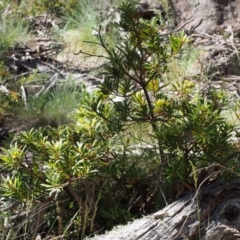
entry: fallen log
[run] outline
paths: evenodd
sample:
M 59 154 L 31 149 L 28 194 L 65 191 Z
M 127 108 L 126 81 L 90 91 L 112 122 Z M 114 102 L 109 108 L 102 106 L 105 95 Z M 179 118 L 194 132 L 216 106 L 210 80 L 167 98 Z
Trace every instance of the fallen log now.
M 229 183 L 218 182 L 216 181 L 205 186 L 177 201 L 167 206 L 163 209 L 153 214 L 134 221 L 128 225 L 116 227 L 112 231 L 108 232 L 103 235 L 97 235 L 91 238 L 91 240 L 134 240 L 138 239 L 143 240 L 175 240 L 185 239 L 194 240 L 198 239 L 205 240 L 227 240 L 240 239 L 240 185 L 240 180 L 236 180 L 236 181 Z

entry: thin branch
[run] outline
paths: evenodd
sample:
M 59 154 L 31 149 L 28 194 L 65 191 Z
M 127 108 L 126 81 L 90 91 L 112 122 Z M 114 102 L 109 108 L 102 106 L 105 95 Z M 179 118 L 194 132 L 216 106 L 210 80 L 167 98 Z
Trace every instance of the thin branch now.
M 109 59 L 111 58 L 102 55 L 92 54 L 85 52 L 81 50 L 80 49 L 78 53 L 74 53 L 74 55 L 76 55 L 83 54 L 88 56 L 89 57 L 96 57 Z
M 68 185 L 64 187 L 64 190 L 72 197 L 82 210 L 84 213 L 85 211 L 85 204 L 84 202 L 75 191 L 69 183 Z
M 173 30 L 166 33 L 161 33 L 161 36 L 169 35 L 173 33 L 177 32 L 183 28 L 183 27 L 195 19 L 191 17 L 190 19 L 189 19 L 177 28 Z

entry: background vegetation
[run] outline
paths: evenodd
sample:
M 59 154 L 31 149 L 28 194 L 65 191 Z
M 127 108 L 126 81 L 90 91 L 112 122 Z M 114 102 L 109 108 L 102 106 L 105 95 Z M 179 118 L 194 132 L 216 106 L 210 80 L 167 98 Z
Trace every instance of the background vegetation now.
M 150 213 L 161 208 L 198 187 L 205 180 L 198 175 L 199 171 L 215 163 L 238 173 L 238 144 L 233 139 L 233 132 L 238 122 L 233 123 L 225 117 L 230 104 L 227 93 L 210 89 L 206 92 L 200 91 L 196 82 L 185 78 L 189 59 L 193 57 L 189 39 L 183 31 L 166 37 L 160 34 L 159 29 L 166 23 L 157 17 L 149 21 L 140 18 L 133 3 L 124 3 L 120 5 L 121 21 L 111 24 L 112 32 L 106 35 L 102 34 L 99 24 L 109 24 L 106 19 L 98 14 L 107 2 L 99 6 L 99 1 L 34 1 L 30 9 L 28 0 L 11 4 L 12 11 L 11 18 L 18 19 L 19 12 L 24 16 L 31 14 L 48 13 L 63 20 L 61 28 L 55 31 L 56 36 L 67 36 L 68 51 L 84 50 L 85 54 L 79 56 L 90 56 L 106 63 L 99 73 L 105 79 L 96 90 L 89 92 L 84 86 L 78 87 L 69 80 L 67 85 L 57 87 L 46 93 L 28 98 L 27 107 L 20 97 L 19 88 L 23 82 L 31 81 L 32 75 L 17 83 L 11 83 L 11 92 L 0 92 L 0 115 L 3 122 L 7 122 L 14 128 L 27 121 L 26 127 L 10 138 L 1 149 L 0 161 L 1 169 L 1 201 L 2 207 L 0 217 L 0 236 L 5 239 L 34 239 L 39 232 L 42 237 L 63 235 L 67 239 L 81 239 L 111 228 L 117 224 L 124 224 L 144 214 Z M 30 34 L 28 24 L 14 21 L 7 25 L 6 37 L 1 41 L 2 51 L 21 41 L 20 35 L 10 35 L 11 29 L 21 25 L 19 33 L 25 31 Z M 2 64 L 1 82 L 5 82 L 9 76 L 7 71 Z M 185 72 L 180 68 L 172 67 L 175 62 L 182 62 L 186 64 Z M 96 28 L 97 34 L 93 44 L 92 28 Z M 2 12 L 6 10 L 8 2 L 3 2 Z M 224 179 L 230 179 L 230 174 L 223 174 Z M 123 1 L 111 1 L 113 6 Z M 121 32 L 125 34 L 112 34 Z

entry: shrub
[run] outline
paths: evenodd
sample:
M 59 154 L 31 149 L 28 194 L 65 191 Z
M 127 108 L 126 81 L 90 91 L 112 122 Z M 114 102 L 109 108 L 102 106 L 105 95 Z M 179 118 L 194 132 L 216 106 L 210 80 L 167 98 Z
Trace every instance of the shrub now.
M 107 54 L 104 58 L 108 60 L 103 73 L 104 81 L 98 90 L 91 93 L 83 91 L 79 106 L 73 115 L 74 123 L 53 128 L 50 127 L 30 130 L 19 134 L 8 149 L 2 148 L 1 163 L 9 172 L 3 176 L 2 193 L 5 198 L 17 199 L 26 203 L 31 200 L 39 205 L 34 211 L 40 213 L 41 218 L 37 223 L 33 218 L 28 220 L 29 234 L 36 235 L 36 230 L 48 232 L 56 221 L 53 233 L 58 234 L 62 233 L 69 238 L 73 232 L 81 239 L 88 234 L 101 228 L 104 221 L 104 227 L 110 229 L 113 225 L 128 221 L 142 213 L 153 211 L 154 206 L 163 207 L 162 190 L 168 202 L 180 192 L 175 187 L 180 185 L 189 189 L 195 188 L 194 180 L 191 176 L 192 170 L 205 167 L 217 161 L 227 167 L 232 165 L 233 161 L 224 161 L 232 152 L 231 134 L 233 127 L 221 115 L 227 104 L 224 94 L 220 92 L 210 91 L 206 94 L 198 91 L 194 82 L 187 80 L 165 81 L 164 76 L 168 70 L 167 63 L 176 57 L 180 57 L 188 40 L 183 32 L 169 36 L 168 42 L 164 40 L 158 30 L 158 18 L 148 21 L 142 20 L 134 5 L 125 2 L 120 8 L 122 14 L 120 23 L 115 23 L 114 27 L 125 33 L 114 48 L 107 44 L 99 32 L 99 44 Z M 140 126 L 147 130 L 139 133 L 141 141 L 147 146 L 140 145 L 140 150 L 135 154 L 137 140 L 132 138 L 131 130 L 138 131 Z M 51 211 L 51 216 L 44 213 L 40 207 L 48 200 L 54 202 L 53 206 L 46 205 Z M 173 194 L 169 192 L 168 181 L 172 183 Z
M 224 164 L 224 160 L 229 153 L 232 147 L 230 139 L 233 128 L 222 116 L 222 112 L 227 106 L 226 96 L 222 92 L 218 92 L 211 90 L 206 94 L 197 91 L 196 83 L 188 80 L 164 80 L 164 75 L 168 71 L 167 63 L 176 57 L 180 57 L 184 50 L 184 45 L 189 41 L 183 32 L 169 36 L 169 43 L 165 42 L 163 37 L 159 34 L 157 23 L 157 17 L 149 22 L 143 21 L 136 11 L 134 5 L 125 3 L 120 8 L 123 12 L 120 24 L 114 23 L 115 27 L 127 33 L 114 49 L 106 45 L 99 33 L 100 44 L 108 54 L 108 58 L 110 63 L 106 66 L 104 74 L 104 82 L 101 87 L 101 92 L 105 98 L 111 98 L 111 94 L 125 98 L 125 101 L 118 103 L 114 103 L 114 107 L 118 113 L 114 120 L 120 122 L 121 130 L 123 130 L 130 124 L 148 123 L 152 130 L 152 134 L 156 140 L 159 157 L 159 163 L 160 169 L 167 174 L 167 178 L 176 180 L 182 182 L 188 182 L 192 171 L 191 162 L 197 167 L 203 167 L 217 161 Z M 178 167 L 171 172 L 169 169 L 174 169 L 173 165 Z

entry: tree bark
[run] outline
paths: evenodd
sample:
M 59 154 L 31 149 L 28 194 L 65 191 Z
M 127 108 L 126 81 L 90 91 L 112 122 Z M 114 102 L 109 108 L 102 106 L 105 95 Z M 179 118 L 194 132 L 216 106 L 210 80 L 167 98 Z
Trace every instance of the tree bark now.
M 143 240 L 176 240 L 185 239 L 194 240 L 198 239 L 205 240 L 229 240 L 240 239 L 240 200 L 239 196 L 240 192 L 240 179 L 229 184 L 217 182 L 209 184 L 179 200 L 159 211 L 149 216 L 146 216 L 127 225 L 118 227 L 111 231 L 103 235 L 98 235 L 90 239 L 94 240 L 134 240 L 138 239 Z

